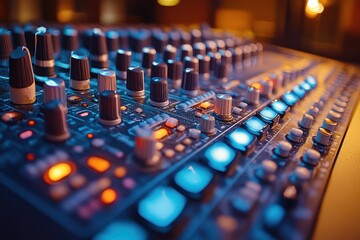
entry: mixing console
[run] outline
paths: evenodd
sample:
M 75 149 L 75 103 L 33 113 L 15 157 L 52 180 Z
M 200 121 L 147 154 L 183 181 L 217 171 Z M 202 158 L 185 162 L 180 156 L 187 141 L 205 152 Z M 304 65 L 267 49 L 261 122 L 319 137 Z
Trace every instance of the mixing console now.
M 0 159 L 1 211 L 11 211 L 10 218 L 2 220 L 5 237 L 14 220 L 19 226 L 28 225 L 31 230 L 15 233 L 16 237 L 43 239 L 306 239 L 311 235 L 329 176 L 342 142 L 358 97 L 360 71 L 356 67 L 316 56 L 242 39 L 225 32 L 216 32 L 205 26 L 199 30 L 163 29 L 152 26 L 134 26 L 118 28 L 90 28 L 52 25 L 44 27 L 25 25 L 0 29 Z

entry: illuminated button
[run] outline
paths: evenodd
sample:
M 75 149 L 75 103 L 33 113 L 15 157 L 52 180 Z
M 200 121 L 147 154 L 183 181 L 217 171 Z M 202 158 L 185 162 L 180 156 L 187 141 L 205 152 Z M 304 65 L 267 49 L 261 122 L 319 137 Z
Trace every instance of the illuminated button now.
M 165 125 L 170 128 L 175 128 L 178 124 L 179 120 L 178 122 L 178 119 L 174 118 L 170 118 L 166 121 Z
M 125 177 L 125 176 L 127 172 L 126 168 L 124 167 L 118 166 L 120 167 L 115 168 L 114 172 L 114 176 L 117 178 L 121 178 Z
M 244 125 L 249 132 L 255 135 L 260 139 L 263 139 L 266 135 L 267 130 L 269 129 L 269 125 L 265 123 L 257 117 L 254 116 L 245 121 Z
M 222 142 L 217 142 L 206 150 L 204 154 L 204 157 L 208 165 L 212 168 L 220 172 L 227 172 L 232 166 L 234 162 L 236 154 L 234 150 L 224 143 Z
M 312 88 L 316 87 L 317 83 L 317 81 L 315 77 L 310 75 L 308 76 L 307 76 L 305 80 L 311 87 Z
M 297 97 L 301 99 L 305 96 L 306 92 L 304 89 L 299 86 L 295 86 L 292 90 L 292 91 Z
M 117 200 L 118 196 L 117 191 L 111 188 L 107 188 L 109 189 L 106 189 L 101 193 L 100 198 L 101 202 L 106 205 L 109 205 L 113 203 Z
M 24 131 L 19 134 L 19 138 L 23 139 L 24 140 L 29 138 L 33 136 L 33 131 L 31 130 L 26 130 Z
M 12 124 L 22 120 L 25 118 L 23 114 L 19 112 L 13 111 L 12 111 L 4 113 L 1 117 L 1 120 L 5 122 L 5 123 Z
M 255 144 L 257 140 L 254 136 L 242 128 L 239 128 L 227 135 L 226 136 L 225 138 L 229 143 L 232 147 L 246 154 L 248 154 L 252 153 L 255 148 Z
M 306 91 L 308 91 L 312 89 L 311 85 L 309 84 L 305 81 L 304 81 L 302 82 L 301 82 L 299 86 Z
M 298 102 L 299 98 L 293 93 L 289 91 L 285 93 L 282 98 L 285 103 L 289 106 L 291 107 L 295 105 Z
M 106 171 L 110 168 L 110 162 L 106 159 L 96 156 L 92 156 L 87 159 L 87 163 L 88 167 L 89 167 L 95 171 L 99 173 L 102 173 Z
M 64 179 L 70 175 L 75 169 L 74 165 L 68 162 L 61 162 L 52 166 L 45 172 L 44 177 L 45 183 L 46 181 L 49 185 L 50 184 L 56 183 Z
M 137 211 L 139 215 L 151 224 L 158 230 L 162 232 L 167 232 L 171 226 L 180 215 L 184 209 L 186 202 L 186 198 L 181 194 L 172 188 L 165 186 L 160 186 L 151 191 L 146 197 L 139 202 Z
M 280 114 L 281 117 L 285 117 L 283 116 L 289 111 L 289 107 L 283 102 L 280 100 L 274 100 L 270 105 L 271 108 L 279 114 Z
M 163 138 L 167 136 L 168 134 L 167 130 L 163 128 L 159 128 L 161 129 L 156 130 L 154 133 L 155 138 L 158 140 Z
M 206 102 L 201 103 L 200 106 L 201 108 L 206 109 L 207 109 L 211 106 L 213 105 L 211 103 L 206 101 Z
M 214 175 L 209 169 L 197 163 L 191 163 L 177 173 L 174 178 L 175 183 L 190 196 L 196 198 L 200 198 L 207 187 L 209 186 Z
M 173 148 L 178 152 L 183 152 L 185 150 L 185 146 L 182 144 L 178 144 Z
M 262 120 L 267 123 L 271 125 L 271 126 L 275 126 L 278 122 L 280 117 L 279 114 L 269 107 L 266 107 L 260 111 L 259 114 L 258 114 L 261 119 Z

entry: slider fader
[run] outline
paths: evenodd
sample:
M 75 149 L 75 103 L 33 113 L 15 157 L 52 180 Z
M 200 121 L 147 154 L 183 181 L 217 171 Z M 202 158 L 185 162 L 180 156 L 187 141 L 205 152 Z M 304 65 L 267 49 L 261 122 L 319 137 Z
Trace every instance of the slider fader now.
M 4 239 L 133 239 L 307 239 L 311 237 L 328 179 L 357 101 L 359 90 L 360 70 L 354 66 L 316 56 L 240 38 L 225 32 L 214 31 L 206 26 L 196 29 L 176 29 L 142 25 L 124 26 L 120 28 L 52 25 L 38 26 L 28 24 L 24 26 L 5 26 L 0 29 L 0 135 L 1 234 Z

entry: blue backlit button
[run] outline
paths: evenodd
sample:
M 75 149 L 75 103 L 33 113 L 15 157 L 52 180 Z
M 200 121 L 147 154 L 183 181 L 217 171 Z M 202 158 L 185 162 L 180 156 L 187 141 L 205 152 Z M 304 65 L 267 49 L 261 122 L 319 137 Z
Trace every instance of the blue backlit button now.
M 301 99 L 304 98 L 304 97 L 306 93 L 306 91 L 302 88 L 299 86 L 295 86 L 292 90 L 292 91 L 297 97 Z
M 260 140 L 264 138 L 265 138 L 267 130 L 269 129 L 269 125 L 264 122 L 257 117 L 255 116 L 253 116 L 244 122 L 244 124 L 245 128 L 251 133 L 257 136 Z
M 243 128 L 239 128 L 228 134 L 225 138 L 228 143 L 234 148 L 240 151 L 246 155 L 251 154 L 255 148 L 255 144 L 257 140 L 258 139 L 244 129 Z
M 307 81 L 302 81 L 304 82 L 301 82 L 299 86 L 306 91 L 310 91 L 312 89 L 311 85 L 306 82 Z
M 269 107 L 265 107 L 265 108 L 261 110 L 258 114 L 261 120 L 269 124 L 273 127 L 274 126 L 277 124 L 280 118 L 280 115 L 271 108 Z
M 152 227 L 161 232 L 164 233 L 168 232 L 171 228 L 173 224 L 183 211 L 186 204 L 186 198 L 181 194 L 172 188 L 167 186 L 160 186 L 151 191 L 148 195 L 139 202 L 138 207 L 138 214 L 144 219 L 149 222 Z
M 277 99 L 271 102 L 270 107 L 280 115 L 280 117 L 284 117 L 287 112 L 288 112 L 290 108 L 283 102 L 281 100 L 277 100 Z
M 271 232 L 276 231 L 278 231 L 279 226 L 280 227 L 282 223 L 285 218 L 285 209 L 280 205 L 276 204 L 272 204 L 265 208 L 265 209 L 263 213 L 263 224 L 265 228 Z
M 206 167 L 198 163 L 191 163 L 181 170 L 175 175 L 174 180 L 175 184 L 188 195 L 193 198 L 198 199 L 202 197 L 204 198 L 209 195 L 211 187 L 210 186 L 214 178 L 214 174 Z
M 305 80 L 311 87 L 312 88 L 316 87 L 317 83 L 317 81 L 315 77 L 311 75 L 310 75 L 306 77 Z
M 293 92 L 289 91 L 287 91 L 282 97 L 282 99 L 287 105 L 291 107 L 295 105 L 298 101 L 299 99 Z
M 229 175 L 233 173 L 235 162 L 236 164 L 235 158 L 236 160 L 236 154 L 235 150 L 234 150 L 226 144 L 222 142 L 217 142 L 208 148 L 204 153 L 204 159 L 210 167 L 217 171 L 225 173 L 226 171 Z

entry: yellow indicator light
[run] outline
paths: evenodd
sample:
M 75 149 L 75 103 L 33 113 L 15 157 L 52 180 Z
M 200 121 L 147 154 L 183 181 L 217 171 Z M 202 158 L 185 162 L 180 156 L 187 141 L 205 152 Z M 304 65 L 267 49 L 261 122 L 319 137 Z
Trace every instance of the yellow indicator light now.
M 75 169 L 74 165 L 70 163 L 65 162 L 61 162 L 52 166 L 45 172 L 44 177 L 45 182 L 46 182 L 49 184 L 55 183 L 60 181 L 69 176 Z
M 92 156 L 87 159 L 87 163 L 88 167 L 89 167 L 97 172 L 102 173 L 106 171 L 110 168 L 110 162 L 106 159 L 96 156 Z
M 204 103 L 203 101 L 200 105 L 200 107 L 204 109 L 208 109 L 211 105 L 211 103 L 206 101 Z
M 158 4 L 162 6 L 168 6 L 166 7 L 171 6 L 175 6 L 181 1 L 179 0 L 157 0 Z
M 261 84 L 257 82 L 258 83 L 255 83 L 251 84 L 252 87 L 257 89 L 260 90 L 261 88 Z
M 107 205 L 111 204 L 117 200 L 118 196 L 117 192 L 113 189 L 111 188 L 109 188 L 105 190 L 101 193 L 100 198 L 101 202 Z
M 168 135 L 168 133 L 166 129 L 162 128 L 157 130 L 154 132 L 154 135 L 157 140 L 161 139 Z

